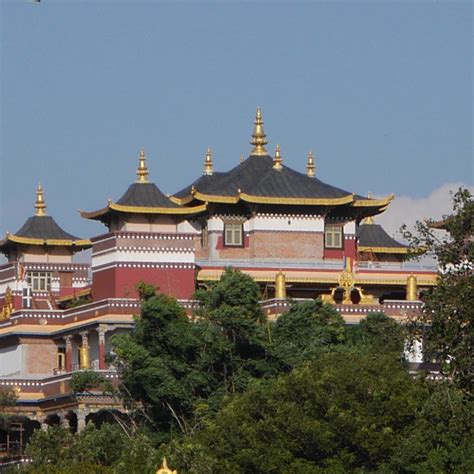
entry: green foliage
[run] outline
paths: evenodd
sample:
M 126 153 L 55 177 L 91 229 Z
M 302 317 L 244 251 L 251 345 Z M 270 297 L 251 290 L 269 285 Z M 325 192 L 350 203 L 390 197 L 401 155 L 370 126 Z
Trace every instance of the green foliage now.
M 124 396 L 129 403 L 137 402 L 144 411 L 143 415 L 155 428 L 159 440 L 167 439 L 174 430 L 186 433 L 193 430 L 209 412 L 217 409 L 224 394 L 244 390 L 250 378 L 263 376 L 272 369 L 271 360 L 265 346 L 267 338 L 263 322 L 264 318 L 258 302 L 259 296 L 258 286 L 247 276 L 227 269 L 220 282 L 207 291 L 200 291 L 197 296 L 202 303 L 197 320 L 192 322 L 175 299 L 162 295 L 152 296 L 143 301 L 141 313 L 133 333 L 119 335 L 113 338 L 114 351 L 117 357 L 115 363 L 121 374 Z
M 399 444 L 390 462 L 391 471 L 398 472 L 429 474 L 435 472 L 453 472 L 466 473 L 474 472 L 474 402 L 457 390 L 444 383 L 438 382 L 432 386 L 430 395 L 416 413 L 416 421 L 407 428 L 405 435 Z
M 374 352 L 389 352 L 394 353 L 399 358 L 403 352 L 406 339 L 408 335 L 405 327 L 401 325 L 393 319 L 380 312 L 370 313 L 356 326 L 353 326 L 350 330 L 350 339 L 353 344 L 364 346 Z
M 81 393 L 88 392 L 94 389 L 102 392 L 111 393 L 113 392 L 113 388 L 110 382 L 103 375 L 99 373 L 94 371 L 87 370 L 74 373 L 70 380 L 70 386 L 71 390 L 75 393 Z
M 418 400 L 422 400 L 427 390 L 420 384 L 414 382 L 397 360 L 392 357 L 343 348 L 320 352 L 318 358 L 286 375 L 252 384 L 245 393 L 228 399 L 214 420 L 195 436 L 169 445 L 170 455 L 185 473 L 224 472 L 228 473 L 255 472 L 263 473 L 298 472 L 353 472 L 359 470 L 372 471 L 386 464 L 402 439 L 405 428 L 413 422 Z
M 76 435 L 71 434 L 69 430 L 59 427 L 50 427 L 47 431 L 37 430 L 33 435 L 27 449 L 27 455 L 31 456 L 33 460 L 32 465 L 24 468 L 21 472 L 31 472 L 48 474 L 91 473 L 139 474 L 154 474 L 159 464 L 158 452 L 153 446 L 150 438 L 141 432 L 136 432 L 133 437 L 129 437 L 119 426 L 105 423 L 98 429 L 89 423 L 85 430 Z
M 155 286 L 147 283 L 143 281 L 141 281 L 136 285 L 136 289 L 139 295 L 140 300 L 145 301 L 155 296 L 158 289 L 159 288 Z
M 89 303 L 92 302 L 92 298 L 91 294 L 85 294 L 87 295 L 83 295 L 75 297 L 67 301 L 63 306 L 64 309 L 69 309 L 81 306 Z
M 443 363 L 443 371 L 459 387 L 472 396 L 474 395 L 474 239 L 474 202 L 468 190 L 460 189 L 453 197 L 453 215 L 444 217 L 444 226 L 449 234 L 440 239 L 439 232 L 434 230 L 426 223 L 418 223 L 417 228 L 418 234 L 415 236 L 407 232 L 405 235 L 417 245 L 424 245 L 437 259 L 441 268 L 438 277 L 437 285 L 425 299 L 426 310 L 415 322 L 415 337 L 423 336 L 423 343 L 427 353 L 437 354 L 439 361 Z
M 345 343 L 346 333 L 343 317 L 332 307 L 317 300 L 300 303 L 292 303 L 288 312 L 281 315 L 275 324 L 272 332 L 274 353 L 289 367 L 294 367 L 300 365 L 304 362 L 314 358 L 324 346 Z

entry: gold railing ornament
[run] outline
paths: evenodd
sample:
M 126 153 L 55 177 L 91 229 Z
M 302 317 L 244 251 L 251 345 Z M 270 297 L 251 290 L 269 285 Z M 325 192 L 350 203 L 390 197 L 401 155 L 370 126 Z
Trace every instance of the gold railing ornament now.
M 411 274 L 407 279 L 406 296 L 406 300 L 409 301 L 417 301 L 418 299 L 417 279 L 415 275 Z
M 80 363 L 80 369 L 90 369 L 90 353 L 89 346 L 85 344 L 82 344 L 79 349 Z
M 156 474 L 178 474 L 177 471 L 178 470 L 172 470 L 168 467 L 166 457 L 163 457 L 163 461 L 161 466 L 156 472 Z
M 341 303 L 345 305 L 350 305 L 354 304 L 352 300 L 352 293 L 354 290 L 358 292 L 359 298 L 358 304 L 371 305 L 378 304 L 373 295 L 368 294 L 364 294 L 364 290 L 360 287 L 355 287 L 355 279 L 352 268 L 351 262 L 351 258 L 347 257 L 345 269 L 338 275 L 338 286 L 331 288 L 331 293 L 320 296 L 323 302 L 331 304 L 336 304 L 335 294 L 337 290 L 343 290 L 343 298 Z
M 280 269 L 280 272 L 276 275 L 275 284 L 275 298 L 278 299 L 286 299 L 286 280 L 285 275 Z

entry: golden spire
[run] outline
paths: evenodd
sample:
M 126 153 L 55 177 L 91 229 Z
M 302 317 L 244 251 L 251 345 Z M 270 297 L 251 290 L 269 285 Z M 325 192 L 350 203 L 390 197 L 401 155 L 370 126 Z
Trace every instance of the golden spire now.
M 273 169 L 280 171 L 282 170 L 282 160 L 280 150 L 280 145 L 278 144 L 277 143 L 275 152 Z
M 249 144 L 255 145 L 251 153 L 251 155 L 261 156 L 265 156 L 268 154 L 264 146 L 269 142 L 267 142 L 265 133 L 263 127 L 263 122 L 262 118 L 261 109 L 257 107 L 254 131 L 252 135 L 252 139 Z
M 374 220 L 372 216 L 367 216 L 362 223 L 365 224 L 372 225 L 374 224 Z M 368 192 L 367 197 L 368 199 L 372 199 L 372 195 L 371 192 Z
M 148 183 L 148 174 L 149 174 L 146 163 L 146 158 L 145 153 L 143 147 L 140 152 L 139 159 L 139 165 L 137 171 L 137 175 L 138 177 L 137 182 L 140 183 Z
M 210 147 L 208 147 L 205 157 L 204 169 L 204 173 L 202 174 L 209 176 L 213 175 L 214 172 L 212 158 L 212 153 Z
M 46 204 L 44 200 L 44 197 L 42 185 L 39 182 L 36 193 L 35 214 L 37 216 L 45 216 L 46 214 Z
M 308 177 L 313 178 L 315 177 L 315 173 L 314 156 L 312 151 L 309 151 L 308 155 L 307 156 L 307 164 L 306 168 L 307 174 Z

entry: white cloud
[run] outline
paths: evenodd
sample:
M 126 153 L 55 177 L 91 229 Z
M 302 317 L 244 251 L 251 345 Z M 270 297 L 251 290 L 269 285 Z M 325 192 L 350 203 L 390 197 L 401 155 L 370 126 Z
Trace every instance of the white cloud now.
M 405 196 L 397 197 L 383 214 L 375 217 L 375 222 L 382 225 L 387 232 L 398 240 L 402 239 L 398 232 L 401 226 L 405 223 L 411 229 L 417 220 L 422 220 L 431 218 L 436 220 L 441 218 L 444 215 L 452 213 L 452 198 L 449 191 L 455 192 L 461 187 L 468 188 L 474 195 L 474 187 L 466 185 L 462 183 L 447 183 L 432 191 L 430 195 L 426 197 L 416 198 Z

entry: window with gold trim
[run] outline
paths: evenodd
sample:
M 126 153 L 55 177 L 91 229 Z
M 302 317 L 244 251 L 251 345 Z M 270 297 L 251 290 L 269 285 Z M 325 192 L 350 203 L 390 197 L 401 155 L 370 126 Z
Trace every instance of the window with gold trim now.
M 327 248 L 342 249 L 343 245 L 343 226 L 334 224 L 326 224 L 325 229 L 325 247 Z
M 243 246 L 243 224 L 239 223 L 224 223 L 224 246 Z

